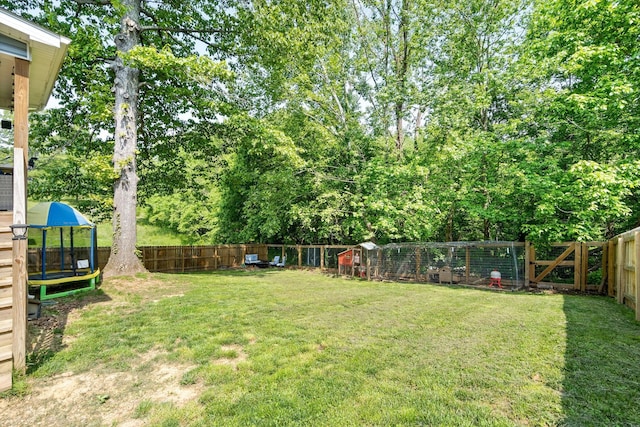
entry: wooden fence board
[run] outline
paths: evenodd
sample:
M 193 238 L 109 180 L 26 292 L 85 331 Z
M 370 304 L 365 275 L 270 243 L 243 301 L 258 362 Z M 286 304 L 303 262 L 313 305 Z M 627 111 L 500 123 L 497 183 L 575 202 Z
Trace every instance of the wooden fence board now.
M 608 242 L 609 250 L 608 271 L 609 281 L 609 296 L 615 296 L 618 303 L 624 304 L 635 311 L 635 319 L 640 322 L 640 227 L 630 231 L 617 236 Z
M 636 320 L 640 320 L 640 271 L 638 271 L 640 268 L 640 231 L 636 231 L 634 234 L 634 241 L 633 262 L 635 269 L 633 273 L 633 302 L 635 303 L 636 315 Z
M 12 358 L 4 361 L 0 361 L 0 391 L 4 391 L 9 390 L 12 386 L 12 369 L 13 365 Z

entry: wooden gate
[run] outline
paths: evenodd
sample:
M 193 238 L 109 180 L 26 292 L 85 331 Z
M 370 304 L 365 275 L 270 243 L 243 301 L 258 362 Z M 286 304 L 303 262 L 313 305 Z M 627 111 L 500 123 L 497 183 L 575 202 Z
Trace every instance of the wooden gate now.
M 564 248 L 563 252 L 554 259 L 548 260 L 540 260 L 536 258 L 536 251 L 532 244 L 528 249 L 529 269 L 528 273 L 529 283 L 533 285 L 570 288 L 582 291 L 586 291 L 588 286 L 587 281 L 589 270 L 589 250 L 602 248 L 604 253 L 598 258 L 602 261 L 601 270 L 603 273 L 600 283 L 594 286 L 602 287 L 606 282 L 606 275 L 608 270 L 606 265 L 608 258 L 606 253 L 608 249 L 606 242 L 568 242 L 566 243 L 555 243 L 550 246 L 553 248 Z M 572 283 L 562 283 L 543 280 L 560 267 L 573 270 L 573 278 Z

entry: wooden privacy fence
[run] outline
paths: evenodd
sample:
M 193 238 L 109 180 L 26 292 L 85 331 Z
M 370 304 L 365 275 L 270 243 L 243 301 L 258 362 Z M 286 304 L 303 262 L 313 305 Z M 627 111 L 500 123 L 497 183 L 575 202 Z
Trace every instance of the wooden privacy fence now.
M 316 245 L 287 245 L 265 244 L 240 244 L 235 245 L 187 246 L 144 246 L 139 248 L 144 266 L 150 271 L 172 273 L 215 270 L 243 266 L 245 254 L 258 254 L 258 258 L 263 261 L 272 260 L 275 256 L 286 257 L 286 267 L 302 267 L 319 268 L 331 270 L 337 269 L 337 254 L 350 246 Z M 110 254 L 110 247 L 99 247 L 97 251 L 98 265 L 102 270 L 106 265 Z M 38 271 L 39 249 L 29 249 L 31 263 L 29 268 Z M 57 256 L 58 250 L 51 250 L 51 257 Z
M 609 264 L 609 274 L 613 279 L 613 285 L 609 287 L 609 296 L 615 296 L 618 303 L 624 304 L 635 311 L 636 320 L 640 321 L 640 290 L 640 227 L 620 235 L 608 242 Z

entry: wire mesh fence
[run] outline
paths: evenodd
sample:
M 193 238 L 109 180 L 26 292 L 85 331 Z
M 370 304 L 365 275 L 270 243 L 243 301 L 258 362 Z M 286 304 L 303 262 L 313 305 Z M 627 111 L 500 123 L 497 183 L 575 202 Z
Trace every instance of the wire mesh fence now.
M 448 242 L 444 243 L 420 243 L 392 244 L 364 251 L 366 259 L 360 268 L 368 270 L 367 277 L 377 280 L 410 280 L 441 283 L 479 285 L 490 285 L 492 276 L 499 277 L 501 286 L 520 287 L 524 285 L 524 274 L 525 258 L 524 243 L 516 242 Z

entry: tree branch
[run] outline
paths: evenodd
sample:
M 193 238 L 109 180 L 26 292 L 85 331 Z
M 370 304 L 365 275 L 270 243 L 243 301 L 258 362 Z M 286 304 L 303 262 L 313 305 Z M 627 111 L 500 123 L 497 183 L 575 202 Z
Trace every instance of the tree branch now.
M 140 32 L 148 31 L 175 32 L 179 33 L 194 34 L 204 33 L 213 34 L 224 33 L 224 30 L 214 29 L 195 29 L 172 27 L 150 26 L 142 26 Z
M 75 3 L 79 5 L 92 5 L 103 6 L 107 6 L 111 5 L 111 1 L 109 0 L 74 0 Z

